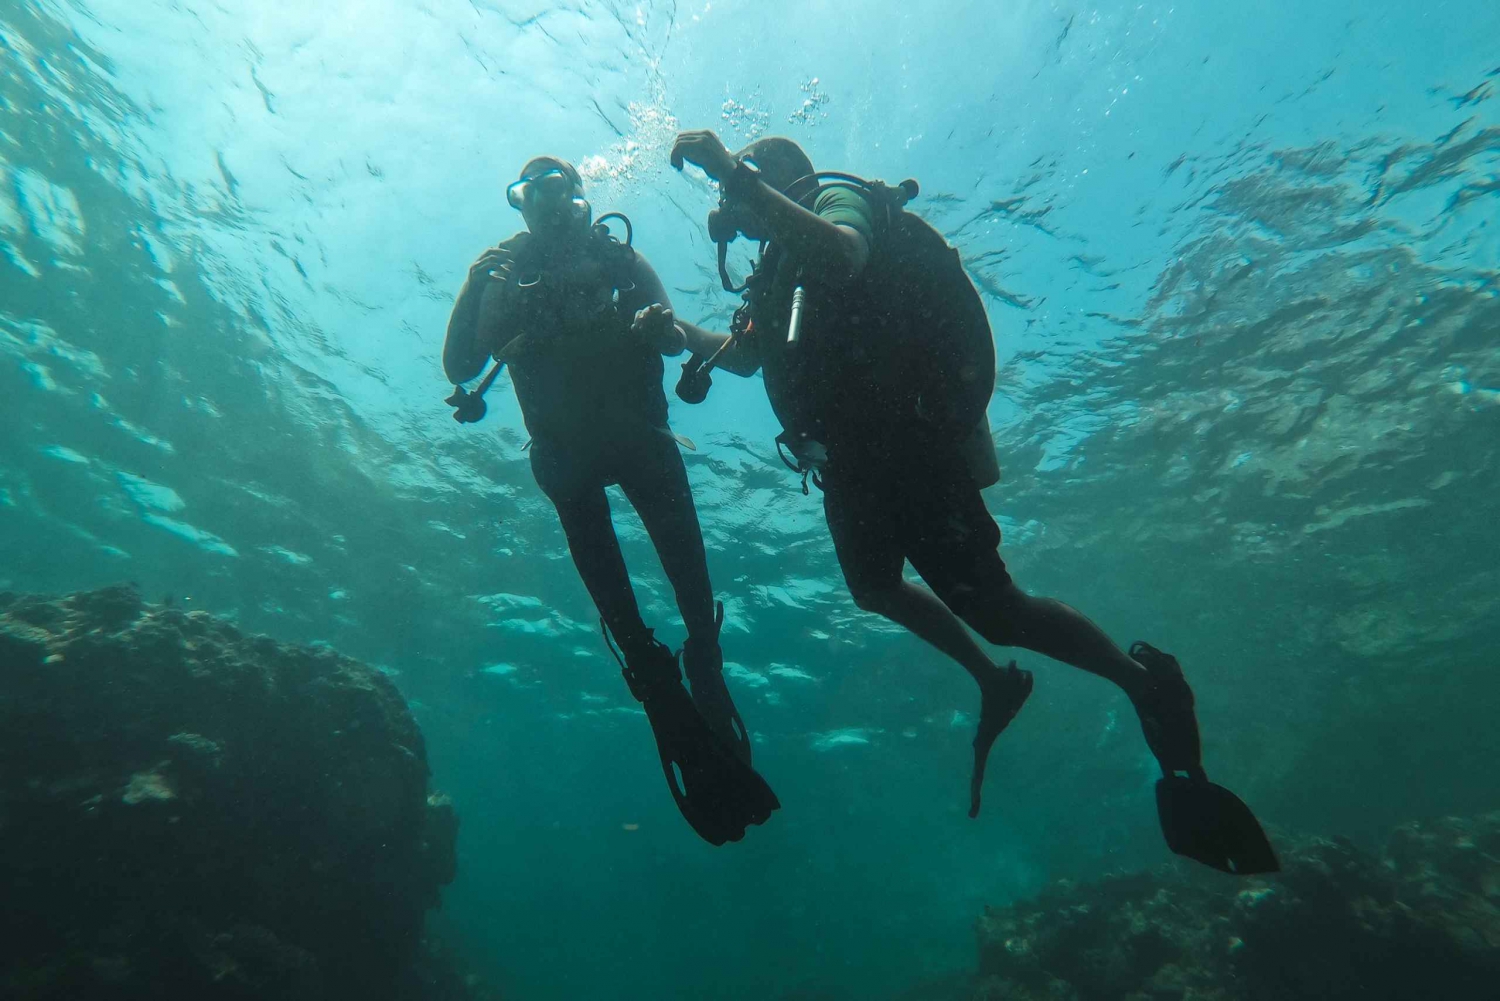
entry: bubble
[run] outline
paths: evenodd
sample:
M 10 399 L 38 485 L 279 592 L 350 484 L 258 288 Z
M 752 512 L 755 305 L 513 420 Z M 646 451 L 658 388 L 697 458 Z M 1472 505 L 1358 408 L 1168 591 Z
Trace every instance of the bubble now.
M 678 118 L 667 109 L 664 95 L 658 95 L 650 102 L 631 102 L 628 106 L 630 133 L 612 145 L 604 153 L 587 156 L 580 163 L 578 172 L 592 191 L 590 197 L 597 202 L 617 198 L 627 186 L 649 180 L 659 175 L 668 162 L 668 154 L 680 129 Z
M 770 112 L 765 108 L 758 88 L 743 103 L 727 96 L 721 108 L 721 118 L 726 126 L 746 141 L 753 141 L 765 133 L 769 126 Z
M 813 77 L 801 84 L 800 89 L 805 96 L 801 105 L 786 117 L 789 124 L 813 127 L 828 118 L 827 106 L 830 102 L 829 96 L 820 90 L 820 81 L 818 77 Z

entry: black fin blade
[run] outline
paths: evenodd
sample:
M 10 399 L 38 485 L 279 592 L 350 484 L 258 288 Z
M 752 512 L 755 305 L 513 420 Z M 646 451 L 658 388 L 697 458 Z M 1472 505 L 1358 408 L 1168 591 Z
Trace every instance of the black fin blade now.
M 1233 793 L 1223 787 L 1205 780 L 1171 776 L 1158 780 L 1156 791 L 1159 816 L 1163 833 L 1169 847 L 1173 852 L 1224 872 L 1236 875 L 1253 875 L 1280 871 L 1279 860 L 1260 824 L 1248 806 Z
M 714 846 L 742 840 L 749 826 L 764 824 L 781 805 L 767 782 L 715 736 L 694 706 L 679 680 L 652 691 L 642 703 L 654 736 L 667 785 L 684 818 L 698 835 Z

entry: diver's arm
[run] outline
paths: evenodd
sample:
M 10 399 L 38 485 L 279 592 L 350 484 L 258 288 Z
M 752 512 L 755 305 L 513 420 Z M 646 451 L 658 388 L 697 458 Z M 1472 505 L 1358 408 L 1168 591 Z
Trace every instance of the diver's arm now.
M 706 358 L 714 354 L 728 339 L 728 335 L 718 334 L 676 318 L 667 294 L 654 270 L 642 255 L 636 252 L 635 287 L 630 299 L 638 307 L 632 329 L 647 339 L 665 355 L 679 355 L 686 347 L 698 356 Z M 759 359 L 754 357 L 749 345 L 737 340 L 717 361 L 715 366 L 740 376 L 751 376 L 759 367 Z
M 493 248 L 484 252 L 471 267 L 451 313 L 444 344 L 443 363 L 445 374 L 451 383 L 458 385 L 476 377 L 482 372 L 489 353 L 483 345 L 479 327 L 479 315 L 485 289 L 491 280 L 490 271 L 499 269 L 509 262 L 512 256 L 509 252 L 500 248 Z
M 681 343 L 699 358 L 706 359 L 713 356 L 729 339 L 729 335 L 717 333 L 676 318 L 670 309 L 656 302 L 636 313 L 633 329 L 642 336 L 652 336 L 648 331 L 670 328 Z M 760 360 L 752 344 L 738 338 L 715 362 L 715 367 L 743 377 L 751 376 L 760 366 Z
M 804 208 L 761 180 L 747 167 L 740 166 L 729 183 L 733 198 L 738 199 L 753 214 L 764 221 L 772 238 L 803 266 L 838 280 L 851 281 L 861 273 L 869 257 L 870 247 L 865 237 L 853 228 L 831 222 Z
M 752 342 L 745 339 L 737 339 L 715 362 L 715 368 L 742 377 L 749 377 L 759 369 L 761 362 Z M 675 324 L 683 331 L 688 349 L 698 356 L 706 359 L 713 356 L 729 339 L 729 335 L 717 333 L 678 319 Z
M 861 273 L 869 257 L 870 249 L 867 239 L 854 229 L 831 222 L 803 208 L 760 179 L 758 173 L 729 153 L 718 136 L 709 129 L 679 133 L 669 157 L 672 167 L 681 170 L 688 161 L 698 166 L 712 179 L 720 183 L 727 197 L 747 209 L 766 225 L 771 237 L 803 265 L 819 271 L 825 279 L 850 281 Z
M 629 297 L 637 313 L 636 331 L 650 338 L 651 343 L 662 355 L 674 356 L 680 354 L 686 346 L 681 329 L 669 323 L 642 322 L 642 313 L 672 312 L 671 302 L 656 272 L 641 253 L 635 251 L 633 279 L 636 285 Z M 660 305 L 661 311 L 653 310 Z
M 443 351 L 443 369 L 450 383 L 459 385 L 478 376 L 483 369 L 485 358 L 479 349 L 476 334 L 478 309 L 482 296 L 483 285 L 471 277 L 466 279 L 457 299 L 449 321 Z

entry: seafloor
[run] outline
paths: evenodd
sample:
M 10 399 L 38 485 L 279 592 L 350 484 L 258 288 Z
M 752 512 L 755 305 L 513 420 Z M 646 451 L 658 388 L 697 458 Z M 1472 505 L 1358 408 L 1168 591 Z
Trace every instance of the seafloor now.
M 211 615 L 147 603 L 127 587 L 49 598 L 0 594 L 0 995 L 18 1001 L 152 998 L 443 1001 L 495 996 L 425 931 L 425 918 L 455 875 L 457 813 L 446 799 L 431 792 L 423 737 L 398 690 L 384 674 L 325 649 L 295 647 L 244 634 Z M 1342 840 L 1278 834 L 1285 872 L 1242 881 L 1182 864 L 1085 883 L 1058 882 L 1035 899 L 986 911 L 977 923 L 977 969 L 907 993 L 908 1001 L 1494 1001 L 1500 993 L 1500 821 L 1500 814 L 1410 824 L 1397 829 L 1379 852 Z

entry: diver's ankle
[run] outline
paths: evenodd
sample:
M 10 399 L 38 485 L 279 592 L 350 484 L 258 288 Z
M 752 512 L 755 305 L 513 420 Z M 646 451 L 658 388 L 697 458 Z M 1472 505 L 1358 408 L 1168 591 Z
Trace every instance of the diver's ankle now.
M 1006 665 L 1002 665 L 991 662 L 986 662 L 982 665 L 976 664 L 971 666 L 966 665 L 971 675 L 978 684 L 982 690 L 994 686 L 1002 686 L 1010 681 L 1017 664 L 1013 661 Z
M 655 638 L 654 631 L 648 628 L 643 628 L 641 632 L 631 635 L 628 639 L 622 638 L 617 638 L 621 651 L 628 661 L 634 658 L 650 657 L 658 653 L 660 649 L 666 649 L 665 645 Z
M 1152 678 L 1148 670 L 1132 661 L 1133 667 L 1121 670 L 1113 680 L 1132 702 L 1137 704 L 1144 698 L 1148 696 L 1152 689 Z

